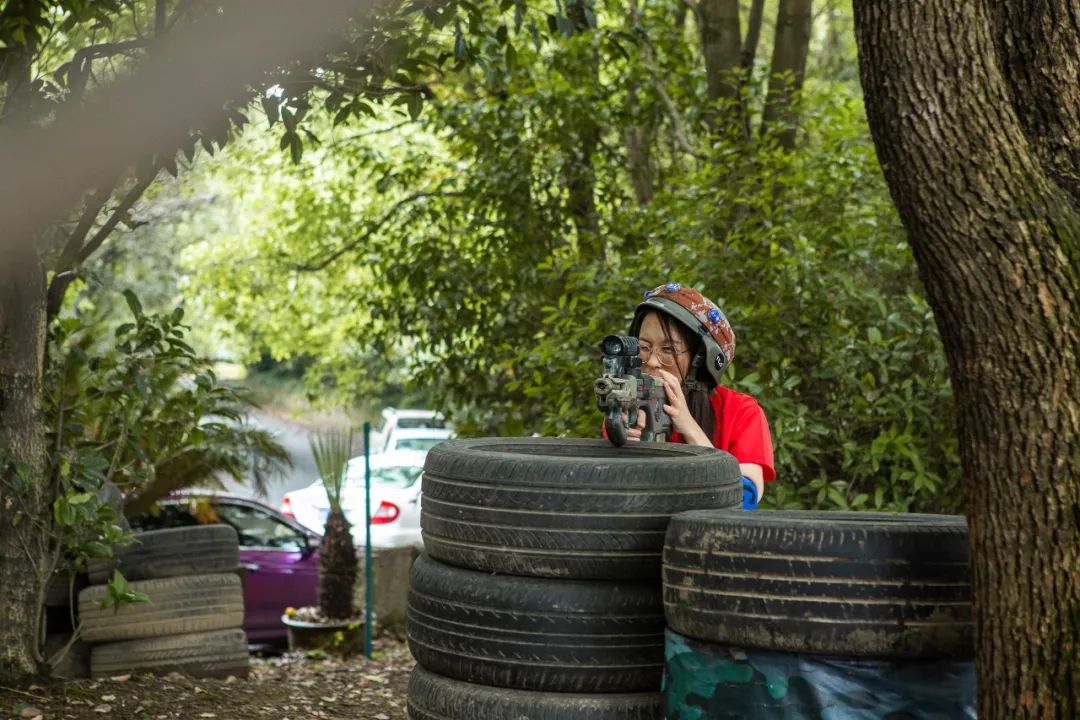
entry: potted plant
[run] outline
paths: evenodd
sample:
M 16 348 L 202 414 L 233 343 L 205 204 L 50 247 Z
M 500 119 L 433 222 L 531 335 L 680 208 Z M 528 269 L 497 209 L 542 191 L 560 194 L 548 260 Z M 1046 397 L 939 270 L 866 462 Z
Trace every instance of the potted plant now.
M 346 656 L 363 650 L 363 619 L 353 607 L 353 595 L 357 572 L 357 558 L 349 522 L 342 508 L 343 495 L 352 448 L 352 433 L 337 432 L 315 433 L 309 442 L 320 479 L 327 493 L 329 509 L 319 550 L 318 606 L 287 610 L 281 619 L 287 628 L 290 650 L 319 650 Z

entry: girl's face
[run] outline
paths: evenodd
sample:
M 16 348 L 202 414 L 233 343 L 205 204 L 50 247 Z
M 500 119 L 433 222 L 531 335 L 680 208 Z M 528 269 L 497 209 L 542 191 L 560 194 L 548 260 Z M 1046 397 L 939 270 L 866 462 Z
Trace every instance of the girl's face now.
M 682 338 L 674 321 L 661 322 L 661 315 L 655 312 L 650 312 L 644 316 L 638 333 L 641 349 L 642 366 L 645 372 L 658 376 L 658 370 L 663 369 L 675 375 L 681 382 L 686 378 L 691 360 L 686 343 Z

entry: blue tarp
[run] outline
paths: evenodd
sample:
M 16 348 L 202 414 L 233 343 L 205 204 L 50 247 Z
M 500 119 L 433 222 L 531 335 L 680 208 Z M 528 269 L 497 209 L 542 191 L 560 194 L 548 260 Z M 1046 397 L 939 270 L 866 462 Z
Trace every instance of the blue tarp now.
M 749 650 L 694 640 L 668 630 L 666 634 L 663 694 L 667 720 L 975 720 L 975 680 L 974 661 L 886 661 Z

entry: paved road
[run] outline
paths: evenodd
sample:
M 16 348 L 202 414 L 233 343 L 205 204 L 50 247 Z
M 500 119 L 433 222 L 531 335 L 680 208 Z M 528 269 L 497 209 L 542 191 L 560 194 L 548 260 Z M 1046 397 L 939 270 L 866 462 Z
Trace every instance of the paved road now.
M 289 453 L 293 466 L 281 475 L 270 479 L 267 493 L 264 497 L 257 494 L 250 483 L 240 484 L 228 479 L 225 484 L 228 493 L 244 497 L 250 497 L 277 508 L 285 493 L 308 485 L 318 478 L 317 470 L 310 450 L 308 429 L 301 425 L 269 415 L 257 412 L 250 415 L 250 423 L 275 433 L 276 439 Z

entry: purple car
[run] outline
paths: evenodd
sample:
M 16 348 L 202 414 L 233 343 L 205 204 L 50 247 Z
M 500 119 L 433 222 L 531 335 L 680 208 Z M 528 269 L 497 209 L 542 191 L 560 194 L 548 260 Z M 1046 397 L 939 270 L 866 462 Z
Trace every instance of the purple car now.
M 286 640 L 286 630 L 280 619 L 286 607 L 315 606 L 317 598 L 319 536 L 273 509 L 257 501 L 230 496 L 184 494 L 159 502 L 160 511 L 131 520 L 132 530 L 149 530 L 220 522 L 230 525 L 237 531 L 244 589 L 245 611 L 244 627 L 249 643 L 277 643 Z

